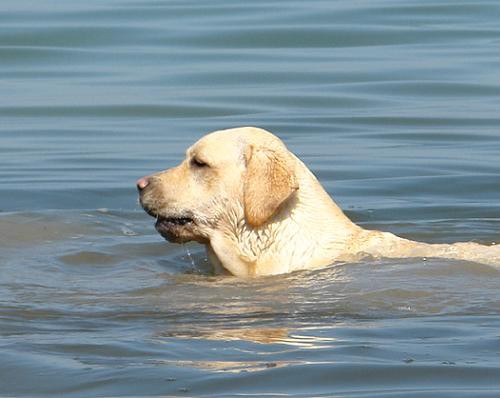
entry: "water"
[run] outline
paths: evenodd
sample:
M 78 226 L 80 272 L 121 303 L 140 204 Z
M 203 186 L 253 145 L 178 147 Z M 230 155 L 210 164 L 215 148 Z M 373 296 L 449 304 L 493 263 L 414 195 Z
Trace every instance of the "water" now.
M 207 131 L 242 125 L 257 125 L 277 133 L 311 168 L 352 219 L 366 227 L 391 231 L 410 238 L 434 242 L 471 240 L 488 243 L 500 241 L 500 73 L 500 3 L 492 1 L 441 1 L 275 2 L 103 0 L 78 1 L 2 1 L 0 11 L 0 396 L 95 396 L 334 396 L 345 397 L 406 396 L 498 396 L 500 387 L 500 271 L 479 264 L 429 259 L 366 262 L 249 281 L 212 276 L 202 249 L 196 244 L 181 246 L 166 243 L 154 232 L 153 221 L 138 207 L 134 183 L 138 177 L 173 165 L 181 159 L 185 148 Z

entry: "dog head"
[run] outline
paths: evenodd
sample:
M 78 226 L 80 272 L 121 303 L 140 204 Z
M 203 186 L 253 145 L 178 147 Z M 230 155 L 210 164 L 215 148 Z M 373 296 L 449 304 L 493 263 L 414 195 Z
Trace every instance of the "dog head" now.
M 293 157 L 279 138 L 262 129 L 247 127 L 219 131 L 206 135 L 187 150 L 185 159 L 176 167 L 139 179 L 137 185 L 140 195 L 140 203 L 146 212 L 157 219 L 156 228 L 161 235 L 169 241 L 181 243 L 193 240 L 202 243 L 209 243 L 214 230 L 243 224 L 252 229 L 259 228 L 272 220 L 279 211 L 280 207 L 290 199 L 298 188 Z

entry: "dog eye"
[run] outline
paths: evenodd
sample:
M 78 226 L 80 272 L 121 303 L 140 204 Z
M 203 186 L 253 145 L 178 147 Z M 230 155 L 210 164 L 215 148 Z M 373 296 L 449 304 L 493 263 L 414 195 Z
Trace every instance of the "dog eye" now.
M 191 165 L 197 168 L 205 168 L 210 166 L 206 163 L 196 158 L 192 158 L 191 161 Z

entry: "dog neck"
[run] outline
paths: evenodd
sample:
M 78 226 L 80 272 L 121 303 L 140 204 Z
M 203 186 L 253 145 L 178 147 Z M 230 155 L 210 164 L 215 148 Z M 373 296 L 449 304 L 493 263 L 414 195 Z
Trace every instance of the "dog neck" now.
M 207 249 L 209 259 L 216 271 L 224 269 L 237 276 L 246 277 L 260 275 L 270 275 L 284 273 L 300 269 L 325 266 L 342 257 L 348 243 L 354 235 L 363 230 L 350 221 L 324 190 L 316 178 L 299 159 L 297 174 L 299 188 L 268 222 L 257 228 L 252 228 L 244 221 L 244 212 L 241 204 L 235 204 L 236 208 L 231 212 L 233 219 L 224 224 L 229 226 L 213 235 Z

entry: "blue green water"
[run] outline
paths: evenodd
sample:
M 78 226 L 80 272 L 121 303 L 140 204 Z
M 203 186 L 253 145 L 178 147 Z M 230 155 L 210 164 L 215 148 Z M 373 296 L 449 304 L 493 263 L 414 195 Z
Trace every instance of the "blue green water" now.
M 233 1 L 89 0 L 84 2 L 47 0 L 3 0 L 0 8 L 0 396 L 124 397 L 207 396 L 375 397 L 499 396 L 500 384 L 500 271 L 484 265 L 442 260 L 382 260 L 249 281 L 211 276 L 202 247 L 195 244 L 180 246 L 166 243 L 156 234 L 150 218 L 138 207 L 134 182 L 138 177 L 175 165 L 192 142 L 211 130 L 251 124 L 274 131 L 307 163 L 333 197 L 358 224 L 430 242 L 473 241 L 500 242 L 500 3 L 495 1 Z

